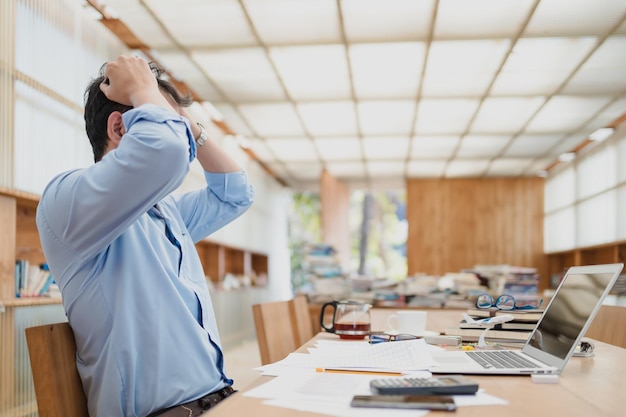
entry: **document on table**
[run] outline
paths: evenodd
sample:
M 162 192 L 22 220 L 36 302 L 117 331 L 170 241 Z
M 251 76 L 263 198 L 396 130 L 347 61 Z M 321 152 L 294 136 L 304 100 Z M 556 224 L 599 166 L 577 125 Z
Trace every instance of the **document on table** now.
M 316 368 L 328 368 L 382 371 L 400 371 L 410 377 L 428 377 L 433 375 L 427 370 L 432 361 L 431 350 L 423 341 L 416 340 L 372 345 L 362 342 L 347 342 L 319 341 L 314 348 L 309 349 L 309 354 L 292 354 L 281 361 L 258 368 L 266 375 L 277 376 L 245 393 L 242 395 L 265 399 L 264 403 L 269 405 L 342 417 L 379 417 L 383 410 L 374 408 L 354 408 L 349 405 L 353 395 L 371 395 L 369 383 L 372 379 L 389 378 L 381 375 L 324 373 L 316 372 Z M 460 400 L 457 405 L 474 405 L 507 404 L 502 400 L 480 392 L 470 400 Z M 384 416 L 405 417 L 420 417 L 426 415 L 429 411 L 385 409 Z
M 425 342 L 421 339 L 407 341 L 375 344 L 363 343 L 342 344 L 322 343 L 318 344 L 315 349 L 311 349 L 309 354 L 293 353 L 279 363 L 284 366 L 288 366 L 304 368 L 329 368 L 352 369 L 367 369 L 391 371 L 409 371 L 426 370 L 436 364 Z

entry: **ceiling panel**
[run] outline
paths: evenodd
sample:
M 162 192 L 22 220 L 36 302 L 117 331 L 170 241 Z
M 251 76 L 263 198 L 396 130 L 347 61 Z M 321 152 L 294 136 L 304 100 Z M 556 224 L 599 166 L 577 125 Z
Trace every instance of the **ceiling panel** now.
M 298 105 L 297 109 L 302 118 L 306 130 L 310 135 L 317 136 L 326 136 L 330 135 L 334 136 L 353 135 L 357 135 L 356 109 L 353 102 L 349 101 L 340 101 L 336 102 L 311 102 Z
M 272 101 L 285 99 L 284 89 L 280 83 L 277 75 L 262 48 L 239 48 L 233 50 L 229 49 L 210 51 L 193 51 L 192 56 L 228 100 L 245 102 L 256 101 Z
M 347 99 L 351 96 L 345 48 L 341 45 L 321 45 L 319 46 L 289 47 L 276 47 L 270 49 L 270 55 L 284 84 L 291 99 L 295 100 L 338 99 Z
M 316 149 L 308 138 L 270 138 L 265 139 L 265 143 L 274 156 L 279 160 L 285 162 L 295 161 L 296 162 L 316 162 L 318 161 Z
M 362 133 L 366 135 L 409 135 L 415 112 L 415 102 L 408 100 L 386 101 L 361 101 L 357 105 L 358 118 Z
M 463 158 L 488 158 L 493 155 L 498 155 L 507 144 L 511 138 L 511 136 L 503 136 L 493 135 L 489 136 L 475 135 L 466 135 L 461 141 L 456 156 Z
M 412 139 L 411 146 L 411 159 L 444 159 L 446 160 L 452 157 L 460 142 L 460 136 L 417 136 Z
M 536 10 L 526 29 L 526 35 L 545 36 L 571 36 L 608 33 L 608 30 L 620 22 L 626 12 L 626 3 L 620 0 L 542 0 L 538 5 Z
M 107 10 L 112 13 L 113 17 L 121 18 L 126 25 L 132 28 L 134 35 L 147 45 L 149 45 L 154 48 L 175 48 L 175 41 L 165 33 L 157 20 L 153 16 L 149 10 L 141 4 L 139 0 L 106 0 Z
M 239 111 L 252 129 L 255 134 L 262 137 L 277 136 L 305 137 L 305 133 L 299 118 L 292 104 L 288 103 L 267 103 L 269 104 L 247 105 L 242 105 L 238 107 Z
M 243 3 L 262 42 L 268 45 L 285 45 L 319 43 L 339 43 L 341 39 L 337 11 L 336 0 L 243 0 Z
M 416 98 L 425 55 L 425 44 L 416 42 L 397 43 L 358 44 L 349 46 L 349 55 L 351 60 L 352 78 L 354 85 L 354 91 L 357 99 L 388 98 Z
M 487 169 L 490 161 L 487 159 L 476 159 L 472 160 L 456 159 L 448 163 L 445 172 L 445 176 L 450 178 L 459 177 L 479 177 L 483 176 Z
M 218 102 L 223 100 L 223 97 L 210 81 L 204 72 L 200 70 L 188 54 L 180 51 L 172 50 L 168 50 L 157 54 L 158 60 L 168 71 L 176 79 L 184 82 L 189 86 L 193 86 L 193 91 L 205 100 L 212 102 Z
M 510 44 L 509 40 L 467 40 L 465 41 L 443 41 L 433 42 L 430 49 L 424 80 L 423 93 L 425 97 L 456 97 L 460 96 L 481 97 L 487 90 L 497 70 L 503 61 Z
M 377 161 L 369 160 L 367 163 L 367 169 L 368 173 L 372 178 L 391 177 L 397 178 L 404 176 L 405 170 L 404 163 L 389 161 Z
M 412 39 L 413 40 L 422 40 L 428 37 L 431 16 L 433 12 L 434 0 L 417 1 L 413 0 L 342 0 L 341 5 L 341 10 L 343 17 L 346 37 L 349 42 L 391 41 Z
M 520 39 L 516 44 L 503 67 L 501 72 L 495 81 L 492 91 L 493 95 L 516 95 L 520 96 L 553 94 L 570 75 L 596 45 L 598 38 L 588 37 L 582 38 L 534 38 Z
M 221 46 L 246 46 L 256 44 L 256 39 L 248 23 L 244 12 L 237 0 L 200 1 L 196 0 L 180 0 L 176 1 L 164 0 L 142 0 L 146 5 L 162 23 L 167 29 L 177 43 L 191 48 Z
M 523 175 L 525 169 L 532 164 L 533 160 L 529 158 L 497 158 L 491 162 L 487 171 L 487 176 L 494 177 L 515 177 Z
M 492 38 L 501 39 L 514 37 L 522 28 L 524 21 L 534 2 L 533 0 L 516 0 L 512 1 L 492 0 L 440 0 L 435 29 L 435 39 L 457 39 L 462 38 L 477 39 Z
M 408 136 L 397 136 L 381 137 L 371 136 L 362 139 L 365 158 L 369 160 L 390 159 L 394 159 L 398 161 L 402 161 L 407 158 L 408 153 L 409 141 Z
M 480 108 L 475 118 L 471 127 L 471 132 L 482 133 L 516 133 L 520 131 L 545 101 L 545 97 L 513 98 L 494 97 L 485 99 Z
M 626 53 L 626 36 L 615 36 L 617 37 L 608 38 L 586 62 L 582 66 L 576 73 L 564 88 L 563 93 L 568 94 L 615 94 L 615 92 L 626 91 Z
M 468 126 L 480 103 L 479 99 L 424 99 L 419 102 L 417 119 L 415 127 L 415 132 L 419 134 L 462 134 L 467 130 Z
M 317 149 L 322 160 L 327 161 L 362 161 L 363 155 L 361 141 L 355 137 L 319 137 L 314 140 Z
M 585 97 L 555 96 L 549 100 L 534 119 L 529 124 L 526 129 L 527 132 L 536 133 L 573 132 L 582 126 L 594 115 L 610 102 L 611 98 L 601 97 Z
M 319 176 L 323 169 L 353 187 L 402 186 L 405 176 L 416 178 L 531 176 L 552 166 L 559 154 L 577 148 L 596 130 L 611 124 L 626 113 L 626 3 L 622 0 L 183 0 L 107 0 L 103 2 L 151 49 L 129 53 L 155 57 L 175 78 L 187 84 L 204 105 L 194 107 L 194 118 L 219 121 L 210 132 L 219 139 L 215 126 L 227 126 L 237 139 L 218 142 L 245 146 L 284 183 L 298 189 L 318 189 Z
M 297 161 L 292 161 L 287 163 L 286 164 L 286 168 L 290 173 L 293 178 L 300 180 L 311 180 L 320 179 L 323 168 L 322 163 L 312 162 L 307 162 L 305 163 Z
M 228 125 L 231 130 L 240 134 L 248 136 L 252 136 L 254 135 L 248 124 L 243 120 L 239 112 L 235 108 L 234 106 L 226 103 L 215 103 L 214 105 L 215 109 L 219 112 L 222 117 L 224 122 Z
M 336 177 L 343 179 L 360 179 L 367 178 L 366 173 L 366 169 L 364 161 L 354 162 L 340 162 L 330 161 L 326 164 L 326 168 L 330 174 Z
M 412 161 L 408 162 L 407 167 L 407 177 L 412 178 L 437 178 L 443 176 L 447 165 L 447 160 L 424 160 L 422 161 Z
M 563 136 L 558 134 L 552 135 L 536 135 L 524 134 L 514 138 L 502 155 L 507 158 L 532 157 L 540 157 L 556 146 Z

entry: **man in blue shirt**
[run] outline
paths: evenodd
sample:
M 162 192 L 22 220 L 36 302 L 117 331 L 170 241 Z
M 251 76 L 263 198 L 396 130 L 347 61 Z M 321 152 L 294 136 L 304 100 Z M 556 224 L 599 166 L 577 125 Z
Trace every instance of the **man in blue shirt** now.
M 147 62 L 140 58 L 123 56 L 105 65 L 100 77 L 92 81 L 86 92 L 85 120 L 96 163 L 88 168 L 72 170 L 56 176 L 44 190 L 37 212 L 37 223 L 46 259 L 62 292 L 63 304 L 77 343 L 77 365 L 88 401 L 89 414 L 93 417 L 128 416 L 196 416 L 233 392 L 232 381 L 224 373 L 223 353 L 205 276 L 194 244 L 244 213 L 253 202 L 253 191 L 245 173 L 215 142 L 207 140 L 202 126 L 189 122 L 184 106 L 190 104 L 171 85 L 155 76 Z M 181 184 L 189 170 L 189 164 L 196 156 L 205 173 L 207 187 L 177 196 L 171 195 Z

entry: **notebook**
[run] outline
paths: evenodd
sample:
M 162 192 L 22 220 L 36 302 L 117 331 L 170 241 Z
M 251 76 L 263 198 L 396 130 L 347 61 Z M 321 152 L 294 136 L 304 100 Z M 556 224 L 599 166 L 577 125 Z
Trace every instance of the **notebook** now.
M 526 374 L 559 374 L 568 362 L 598 311 L 603 301 L 622 271 L 623 264 L 592 265 L 572 267 L 568 269 L 541 317 L 521 350 L 487 350 L 465 351 L 445 351 L 433 353 L 433 357 L 438 364 L 431 369 L 431 373 L 486 374 L 501 374 L 505 375 Z M 485 356 L 501 356 L 496 360 L 503 362 L 503 356 L 511 356 L 516 359 L 516 365 L 511 366 L 503 364 L 489 365 L 484 364 Z

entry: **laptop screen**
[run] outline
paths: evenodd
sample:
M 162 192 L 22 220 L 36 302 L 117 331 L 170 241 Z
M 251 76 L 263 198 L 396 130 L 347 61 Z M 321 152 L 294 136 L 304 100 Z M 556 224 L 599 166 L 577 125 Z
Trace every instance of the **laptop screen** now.
M 542 351 L 559 358 L 565 359 L 573 348 L 585 326 L 597 307 L 615 276 L 615 272 L 595 273 L 567 273 L 545 312 L 537 328 L 533 333 L 529 341 L 530 345 Z

